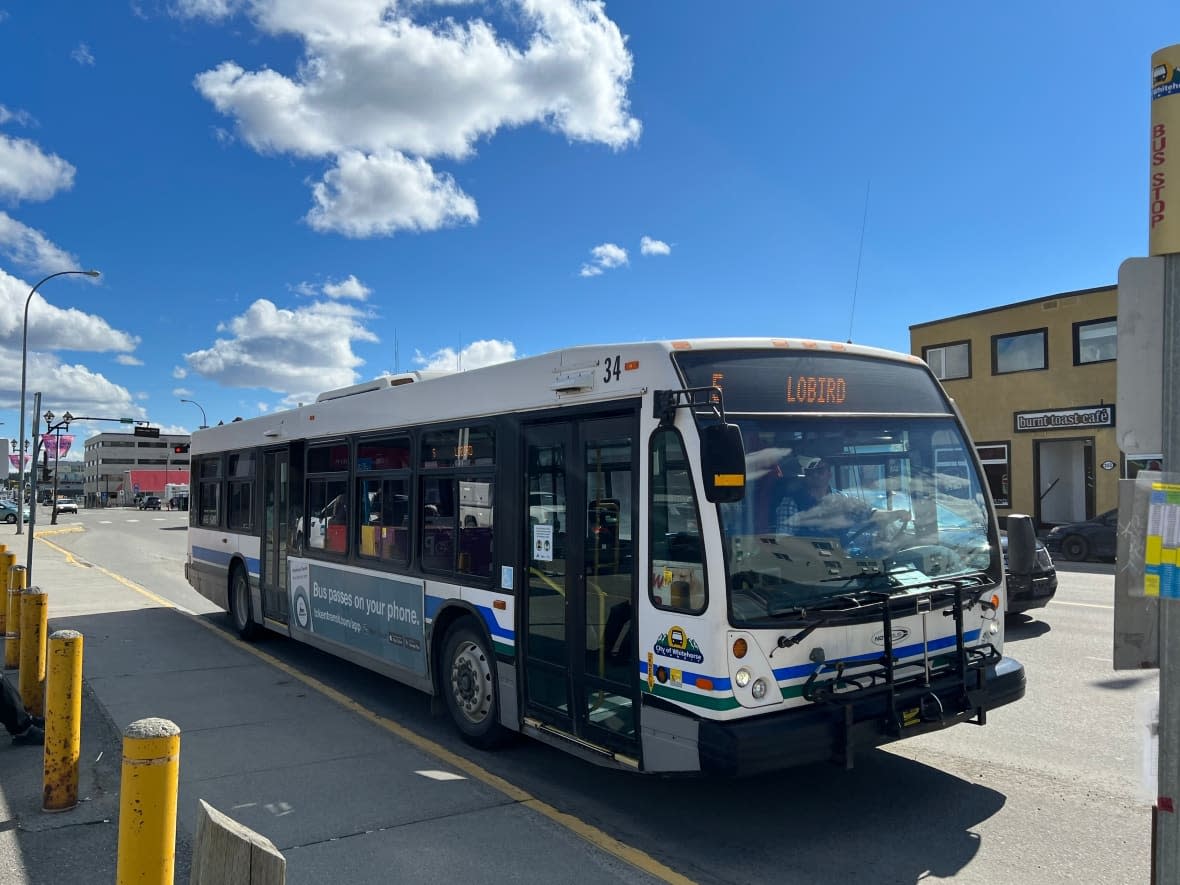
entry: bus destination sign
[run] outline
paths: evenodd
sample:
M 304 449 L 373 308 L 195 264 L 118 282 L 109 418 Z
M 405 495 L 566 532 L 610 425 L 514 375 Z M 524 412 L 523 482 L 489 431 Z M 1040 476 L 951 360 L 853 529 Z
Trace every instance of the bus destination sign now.
M 951 409 L 932 375 L 922 364 L 871 360 L 855 355 L 828 352 L 809 354 L 757 351 L 713 351 L 678 352 L 675 357 L 689 387 L 717 386 L 722 390 L 726 411 L 738 413 L 812 412 L 948 414 Z

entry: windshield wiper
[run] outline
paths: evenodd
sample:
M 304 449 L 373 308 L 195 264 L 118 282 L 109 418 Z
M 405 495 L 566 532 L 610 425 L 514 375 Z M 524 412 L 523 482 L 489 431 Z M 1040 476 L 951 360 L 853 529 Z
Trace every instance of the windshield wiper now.
M 801 606 L 768 612 L 769 616 L 775 618 L 789 618 L 802 622 L 804 626 L 802 630 L 792 636 L 781 635 L 777 641 L 777 648 L 786 648 L 796 645 L 817 629 L 833 621 L 838 616 L 862 607 L 862 601 L 849 593 L 827 598 L 824 603 L 809 607 Z M 841 601 L 845 605 L 834 605 Z

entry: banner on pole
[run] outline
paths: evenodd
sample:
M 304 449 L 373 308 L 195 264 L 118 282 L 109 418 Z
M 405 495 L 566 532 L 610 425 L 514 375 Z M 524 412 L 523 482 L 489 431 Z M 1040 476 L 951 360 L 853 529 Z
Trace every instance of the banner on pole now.
M 41 444 L 48 457 L 55 460 L 66 457 L 73 443 L 75 437 L 71 434 L 42 434 L 41 439 Z

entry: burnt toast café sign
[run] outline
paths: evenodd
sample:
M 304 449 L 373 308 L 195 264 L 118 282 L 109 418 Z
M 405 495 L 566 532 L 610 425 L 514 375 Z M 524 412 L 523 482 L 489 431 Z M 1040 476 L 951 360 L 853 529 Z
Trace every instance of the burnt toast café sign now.
M 1115 406 L 1111 404 L 1103 404 L 1065 409 L 1019 412 L 1014 413 L 1014 432 L 1035 432 L 1105 427 L 1113 427 L 1115 423 Z

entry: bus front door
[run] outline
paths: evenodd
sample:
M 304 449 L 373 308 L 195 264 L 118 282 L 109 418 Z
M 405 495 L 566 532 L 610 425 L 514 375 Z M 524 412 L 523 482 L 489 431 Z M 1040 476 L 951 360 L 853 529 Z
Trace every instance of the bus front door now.
M 288 572 L 287 565 L 289 529 L 288 524 L 288 508 L 290 488 L 289 456 L 287 451 L 273 451 L 264 453 L 263 500 L 263 522 L 260 576 L 264 618 L 284 624 L 288 623 L 289 602 L 288 595 Z
M 530 425 L 524 433 L 527 474 L 525 505 L 528 581 L 523 617 L 524 701 L 527 715 L 557 730 L 603 748 L 637 758 L 638 679 L 636 633 L 631 629 L 637 583 L 633 551 L 636 501 L 635 424 L 634 415 Z

